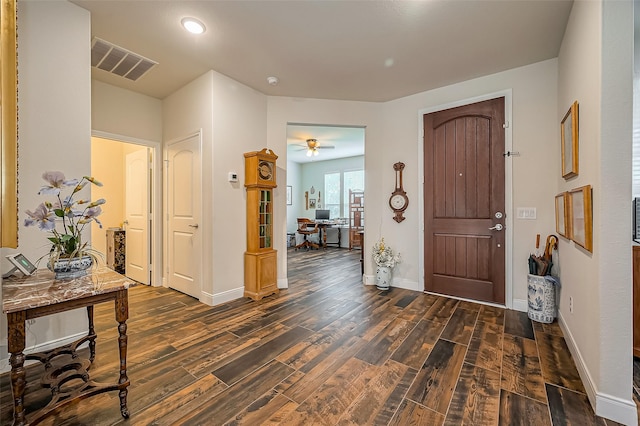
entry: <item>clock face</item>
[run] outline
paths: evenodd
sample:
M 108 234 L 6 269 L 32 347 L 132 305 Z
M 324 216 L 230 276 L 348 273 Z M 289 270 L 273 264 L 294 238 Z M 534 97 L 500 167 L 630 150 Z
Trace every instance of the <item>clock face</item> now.
M 261 180 L 271 180 L 273 175 L 273 165 L 271 162 L 265 161 L 260 161 L 258 165 L 258 174 Z
M 389 202 L 391 207 L 395 210 L 400 210 L 404 209 L 407 205 L 407 199 L 405 195 L 401 194 L 395 194 L 391 197 Z

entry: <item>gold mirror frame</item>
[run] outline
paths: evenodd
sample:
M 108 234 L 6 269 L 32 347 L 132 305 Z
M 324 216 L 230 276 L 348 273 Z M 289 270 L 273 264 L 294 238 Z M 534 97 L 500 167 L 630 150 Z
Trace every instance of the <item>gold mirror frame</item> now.
M 1 223 L 0 228 L 0 247 L 17 248 L 18 242 L 18 174 L 17 85 L 17 49 L 16 0 L 1 0 L 0 39 L 0 126 L 1 140 L 0 161 L 1 165 L 0 182 L 1 191 L 0 208 Z

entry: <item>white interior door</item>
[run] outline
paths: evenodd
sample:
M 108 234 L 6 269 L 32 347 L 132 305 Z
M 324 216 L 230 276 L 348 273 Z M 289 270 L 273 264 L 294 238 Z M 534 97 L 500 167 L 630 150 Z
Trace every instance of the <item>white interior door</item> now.
M 149 194 L 150 166 L 148 148 L 144 148 L 126 155 L 125 160 L 125 213 L 126 235 L 125 256 L 126 262 L 125 275 L 132 279 L 145 284 L 149 284 L 149 217 Z
M 200 227 L 201 213 L 201 156 L 200 135 L 198 134 L 186 139 L 170 144 L 167 151 L 168 233 L 168 286 L 198 299 L 201 295 L 202 240 Z

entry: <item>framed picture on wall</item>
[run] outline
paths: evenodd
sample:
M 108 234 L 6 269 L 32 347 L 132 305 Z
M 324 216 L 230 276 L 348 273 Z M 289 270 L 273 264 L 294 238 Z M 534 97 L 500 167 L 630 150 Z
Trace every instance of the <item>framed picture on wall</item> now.
M 579 125 L 578 121 L 579 117 L 578 110 L 578 102 L 575 101 L 565 115 L 561 122 L 561 140 L 562 174 L 563 178 L 568 179 L 578 175 L 579 165 L 579 152 L 578 133 Z
M 559 194 L 555 198 L 555 208 L 556 230 L 557 233 L 562 236 L 569 239 L 571 238 L 571 233 L 569 211 L 569 200 L 568 202 L 569 192 L 564 192 Z
M 286 186 L 286 204 L 288 205 L 292 205 L 292 186 Z
M 316 200 L 315 198 L 311 198 L 310 200 L 309 198 L 309 208 L 311 209 L 315 209 L 316 207 Z
M 592 195 L 591 185 L 587 185 L 569 191 L 569 200 L 571 224 L 571 238 L 574 242 L 590 252 L 593 252 Z

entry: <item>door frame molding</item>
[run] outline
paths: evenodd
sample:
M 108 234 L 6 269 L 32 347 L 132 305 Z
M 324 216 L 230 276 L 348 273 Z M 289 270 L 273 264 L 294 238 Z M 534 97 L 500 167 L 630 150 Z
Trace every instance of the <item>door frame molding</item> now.
M 505 151 L 512 151 L 512 88 L 499 91 L 423 108 L 418 110 L 418 180 L 418 212 L 420 231 L 418 235 L 418 267 L 419 273 L 418 280 L 419 290 L 424 292 L 424 234 L 425 230 L 424 193 L 424 124 L 423 115 L 452 108 L 489 100 L 501 97 L 505 97 L 505 121 L 509 124 L 505 130 Z M 506 308 L 522 310 L 520 306 L 514 306 L 513 293 L 513 229 L 514 223 L 512 214 L 507 214 L 505 218 L 505 304 Z M 511 155 L 505 162 L 505 212 L 513 212 L 512 180 L 513 172 Z M 524 308 L 526 312 L 526 303 Z
M 151 286 L 156 287 L 162 286 L 163 282 L 163 257 L 162 222 L 161 218 L 163 193 L 162 195 L 162 169 L 161 165 L 162 157 L 162 143 L 113 133 L 96 130 L 91 130 L 91 136 L 110 140 L 117 142 L 132 144 L 146 147 L 151 150 L 152 160 L 151 165 L 152 171 L 151 188 L 151 213 L 150 218 L 152 225 L 150 228 L 151 244 Z

